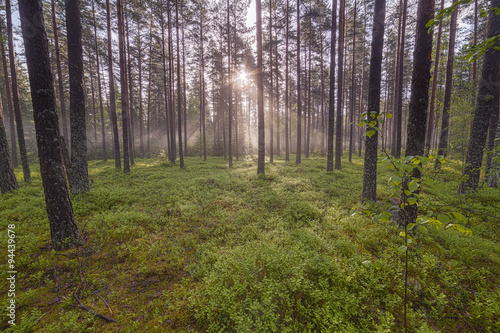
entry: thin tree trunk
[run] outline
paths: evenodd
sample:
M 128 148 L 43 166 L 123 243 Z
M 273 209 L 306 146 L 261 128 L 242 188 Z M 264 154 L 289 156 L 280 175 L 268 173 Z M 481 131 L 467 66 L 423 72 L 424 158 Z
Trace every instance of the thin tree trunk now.
M 206 122 L 205 99 L 205 95 L 204 62 L 204 48 L 203 25 L 203 15 L 201 15 L 200 20 L 200 32 L 201 54 L 201 80 L 202 88 L 201 95 L 202 115 L 202 119 L 203 141 L 203 156 L 205 161 L 207 160 L 206 143 Z
M 121 161 L 120 152 L 119 137 L 117 117 L 116 108 L 115 85 L 114 79 L 113 60 L 112 44 L 111 27 L 111 19 L 110 0 L 106 0 L 107 33 L 108 59 L 108 70 L 109 90 L 110 94 L 109 98 L 110 102 L 110 108 L 111 122 L 113 130 L 113 141 L 114 149 L 115 167 L 121 170 Z
M 290 148 L 289 131 L 290 133 L 289 124 L 289 56 L 288 58 L 289 50 L 289 0 L 287 0 L 286 5 L 286 34 L 285 39 L 286 43 L 285 60 L 285 161 L 289 163 Z
M 437 80 L 439 64 L 441 45 L 442 25 L 442 21 L 440 21 L 438 31 L 436 49 L 433 72 L 431 93 L 430 102 L 429 113 L 427 122 L 426 137 L 425 152 L 425 156 L 429 156 L 431 148 L 431 141 L 433 136 L 434 124 L 434 115 L 436 94 Z M 440 10 L 443 10 L 444 6 L 444 0 L 441 0 L 441 5 Z
M 128 134 L 129 126 L 128 120 L 129 110 L 129 104 L 128 87 L 126 62 L 124 22 L 124 10 L 122 0 L 117 0 L 118 31 L 120 63 L 120 79 L 121 93 L 122 115 L 123 146 L 124 162 L 124 173 L 130 173 L 129 154 L 129 132 Z
M 133 165 L 135 164 L 135 124 L 134 99 L 132 71 L 132 67 L 130 51 L 129 32 L 128 15 L 128 11 L 124 3 L 125 33 L 126 50 L 127 64 L 128 77 L 127 78 L 128 82 L 129 96 L 130 101 L 129 104 L 128 124 L 129 144 L 130 164 Z
M 257 93 L 258 115 L 258 165 L 257 174 L 265 174 L 265 136 L 264 111 L 263 80 L 263 68 L 262 45 L 262 29 L 261 6 L 261 0 L 256 0 L 256 29 L 257 37 L 256 35 L 257 43 L 257 70 L 256 74 L 257 82 Z
M 188 121 L 187 114 L 187 99 L 186 76 L 186 62 L 185 64 L 186 58 L 185 49 L 184 26 L 185 22 L 183 16 L 182 20 L 182 24 L 181 28 L 182 34 L 182 55 L 183 63 L 182 67 L 183 79 L 183 111 L 184 139 L 184 150 L 183 152 L 186 157 L 187 155 L 187 119 Z
M 41 174 L 53 246 L 57 249 L 61 249 L 68 239 L 74 244 L 78 238 L 78 232 L 67 186 L 61 152 L 62 148 L 56 109 L 53 81 L 50 65 L 47 37 L 44 27 L 42 8 L 42 1 L 19 0 L 19 9 L 24 40 L 26 58 L 30 80 L 30 87 L 33 104 L 33 110 Z M 76 22 L 78 17 L 73 17 Z
M 395 58 L 396 58 L 394 71 L 395 73 L 394 79 L 393 98 L 393 111 L 391 141 L 391 154 L 397 158 L 400 158 L 400 149 L 398 154 L 397 146 L 398 128 L 398 116 L 399 118 L 398 109 L 398 97 L 397 97 L 400 92 L 398 91 L 399 85 L 399 64 L 401 60 L 399 56 L 400 56 L 400 52 L 399 52 L 401 40 L 401 33 L 402 29 L 401 25 L 402 19 L 402 14 L 403 0 L 399 0 L 398 15 L 398 33 L 397 40 L 396 53 Z
M 31 182 L 31 177 L 25 141 L 23 123 L 20 106 L 18 87 L 17 76 L 15 61 L 14 43 L 13 41 L 11 0 L 5 0 L 5 6 L 7 22 L 7 34 L 9 52 L 10 68 L 11 72 L 12 92 L 14 112 L 18 139 L 24 178 L 25 182 Z
M 80 0 L 68 0 L 65 3 L 67 33 L 70 93 L 70 115 L 71 137 L 71 170 L 69 179 L 71 192 L 76 194 L 90 191 L 87 160 L 87 147 L 85 110 L 84 76 L 80 14 Z
M 151 124 L 151 95 L 152 73 L 152 56 L 153 34 L 153 17 L 151 13 L 150 25 L 149 56 L 148 82 L 147 113 L 147 141 L 146 146 L 147 156 L 148 160 L 151 156 Z
M 174 71 L 173 56 L 173 43 L 171 11 L 171 6 L 170 1 L 167 1 L 167 17 L 168 39 L 168 60 L 169 64 L 168 75 L 168 97 L 170 102 L 168 108 L 170 120 L 170 124 L 171 148 L 170 160 L 172 164 L 175 164 L 177 154 L 175 134 L 175 115 L 174 108 L 175 104 L 174 91 L 174 80 L 173 76 Z
M 349 153 L 349 162 L 353 161 L 352 160 L 352 154 L 355 147 L 353 147 L 353 132 L 354 128 L 353 125 L 354 119 L 354 115 L 356 95 L 355 68 L 356 68 L 355 63 L 355 57 L 356 51 L 355 53 L 356 43 L 356 23 L 357 5 L 357 1 L 355 0 L 354 5 L 353 41 L 352 67 L 351 80 L 351 90 L 350 113 L 350 118 L 349 123 L 350 121 Z
M 2 194 L 4 194 L 14 190 L 19 187 L 15 176 L 11 158 L 10 159 L 10 155 L 3 117 L 3 105 L 2 101 L 1 90 L 0 91 L 0 190 Z
M 301 88 L 300 79 L 301 74 L 300 51 L 300 1 L 297 1 L 297 136 L 296 159 L 296 165 L 301 163 L 302 144 L 301 117 L 302 119 L 301 108 Z
M 365 35 L 366 33 L 363 29 L 363 45 L 362 68 L 362 74 L 361 85 L 359 109 L 359 121 L 363 120 L 362 119 L 362 115 L 364 111 L 364 98 L 365 92 L 364 94 L 365 82 L 365 72 L 366 74 L 365 67 L 365 54 L 366 50 Z M 359 146 L 358 157 L 361 157 L 362 148 L 363 140 L 364 135 L 362 135 L 362 128 L 358 127 L 358 134 Z M 366 28 L 367 24 L 366 13 L 367 13 L 366 2 L 364 2 L 364 25 Z
M 184 168 L 183 146 L 182 141 L 182 116 L 183 100 L 182 102 L 183 94 L 181 88 L 180 61 L 180 52 L 179 29 L 178 0 L 176 0 L 175 3 L 176 27 L 176 44 L 177 66 L 177 96 L 178 98 L 177 107 L 178 133 L 179 147 L 180 169 Z
M 321 151 L 321 156 L 325 156 L 325 121 L 324 98 L 325 89 L 324 84 L 324 75 L 323 46 L 323 34 L 321 31 L 320 36 L 320 61 L 321 83 L 321 143 L 320 147 Z
M 343 93 L 343 84 L 344 76 L 343 78 L 344 54 L 344 44 L 345 12 L 345 0 L 340 0 L 339 6 L 339 25 L 338 56 L 338 74 L 337 81 L 338 79 L 337 118 L 335 150 L 335 170 L 341 170 L 342 143 L 343 111 L 342 109 Z
M 53 31 L 54 35 L 54 43 L 55 51 L 58 82 L 59 95 L 61 112 L 61 127 L 64 139 L 67 144 L 69 142 L 69 138 L 67 126 L 67 119 L 65 101 L 62 73 L 60 55 L 58 31 L 55 8 L 55 0 L 51 0 L 52 22 Z
M 228 134 L 229 136 L 228 140 L 229 166 L 230 168 L 232 165 L 232 125 L 233 121 L 232 110 L 232 90 L 231 65 L 231 49 L 230 26 L 230 11 L 229 0 L 227 0 L 227 31 L 228 53 L 228 90 L 229 88 L 228 95 L 228 114 L 229 130 Z
M 499 103 L 499 99 L 498 86 L 497 89 L 497 93 L 493 95 L 495 96 L 495 100 L 493 105 L 493 109 L 491 114 L 489 127 L 488 130 L 488 140 L 486 149 L 487 153 L 487 157 L 485 170 L 485 174 L 488 184 L 493 183 L 490 179 L 494 172 L 492 172 L 493 158 L 495 143 L 496 135 L 498 126 L 500 106 Z
M 403 82 L 404 56 L 405 42 L 407 14 L 407 0 L 403 1 L 402 25 L 401 40 L 399 44 L 398 67 L 397 94 L 396 99 L 397 97 L 397 111 L 396 109 L 397 115 L 396 134 L 395 157 L 399 159 L 401 155 L 402 135 L 402 127 L 403 115 L 402 108 L 403 86 Z
M 9 122 L 10 128 L 11 146 L 12 162 L 14 167 L 18 166 L 17 150 L 16 137 L 16 132 L 13 107 L 12 103 L 11 88 L 10 84 L 9 79 L 5 49 L 3 41 L 0 41 L 2 60 L 4 78 L 6 94 L 7 104 L 8 102 Z M 0 24 L 0 35 L 3 35 L 2 28 L 2 24 Z
M 374 120 L 377 124 L 374 126 L 367 126 L 367 134 L 370 130 L 376 132 L 370 136 L 366 135 L 365 147 L 366 146 L 364 167 L 362 201 L 376 201 L 377 167 L 378 134 L 375 128 L 378 124 L 377 119 L 380 107 L 381 81 L 381 71 L 384 37 L 385 11 L 386 4 L 384 0 L 375 0 L 374 15 L 371 52 L 369 82 L 368 99 L 368 111 L 367 119 L 370 121 Z
M 448 55 L 446 69 L 445 91 L 444 96 L 441 130 L 440 138 L 439 143 L 438 155 L 446 156 L 447 154 L 448 139 L 449 133 L 449 111 L 451 103 L 451 98 L 453 78 L 454 53 L 455 47 L 455 41 L 457 20 L 458 8 L 456 8 L 451 17 L 450 25 L 450 29 L 448 49 Z M 436 159 L 435 168 L 439 168 L 441 163 Z
M 137 124 L 139 131 L 139 154 L 143 159 L 144 155 L 143 122 L 143 111 L 142 88 L 142 58 L 141 35 L 141 29 L 140 24 L 141 20 L 137 20 L 138 46 L 138 89 L 139 107 L 138 120 Z
M 337 0 L 333 0 L 332 5 L 332 18 L 331 39 L 330 62 L 330 76 L 329 103 L 328 126 L 327 165 L 327 171 L 333 171 L 334 145 L 334 136 L 335 114 L 335 98 L 334 94 L 335 86 L 335 63 L 336 45 L 335 41 L 336 36 L 337 4 Z

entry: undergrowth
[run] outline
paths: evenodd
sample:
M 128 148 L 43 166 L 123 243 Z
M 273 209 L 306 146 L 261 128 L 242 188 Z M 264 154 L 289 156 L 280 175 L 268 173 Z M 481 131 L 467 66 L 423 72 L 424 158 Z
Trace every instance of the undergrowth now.
M 362 183 L 362 159 L 354 158 L 352 164 L 344 160 L 341 171 L 326 173 L 326 158 L 313 156 L 298 166 L 278 158 L 266 167 L 266 175 L 256 176 L 256 158 L 241 158 L 230 169 L 223 158 L 187 158 L 184 170 L 158 159 L 137 160 L 129 176 L 117 171 L 113 162 L 91 161 L 89 165 L 91 192 L 71 197 L 82 239 L 81 248 L 55 252 L 52 248 L 38 166 L 32 164 L 33 182 L 0 198 L 0 248 L 7 249 L 7 224 L 16 224 L 16 267 L 19 273 L 16 283 L 16 326 L 9 326 L 6 319 L 7 279 L 1 279 L 2 320 L 0 330 L 8 332 L 364 332 L 397 332 L 402 330 L 404 286 L 400 231 L 393 222 L 375 222 L 372 217 L 392 206 L 390 198 L 397 195 L 389 185 L 390 171 L 381 163 L 379 167 L 378 204 L 359 205 Z M 458 164 L 451 161 L 437 180 L 439 188 L 422 188 L 419 213 L 431 217 L 457 210 L 466 217 L 473 236 L 465 236 L 454 230 L 415 231 L 418 242 L 411 251 L 408 269 L 409 301 L 408 324 L 412 332 L 500 332 L 500 245 L 498 241 L 500 194 L 498 189 L 483 188 L 473 197 L 457 197 L 456 192 L 461 173 Z M 74 306 L 74 293 L 84 273 L 88 287 L 81 298 L 82 303 L 97 313 L 113 318 L 118 323 L 108 323 Z M 0 261 L 6 267 L 7 258 L 5 254 Z M 15 169 L 20 180 L 23 170 Z M 369 259 L 374 265 L 363 265 Z

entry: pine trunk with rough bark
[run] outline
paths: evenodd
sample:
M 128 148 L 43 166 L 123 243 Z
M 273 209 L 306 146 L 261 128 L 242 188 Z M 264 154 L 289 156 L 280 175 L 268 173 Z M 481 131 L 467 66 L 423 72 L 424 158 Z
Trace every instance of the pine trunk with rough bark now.
M 289 129 L 289 57 L 288 59 L 289 50 L 289 0 L 287 0 L 286 5 L 286 34 L 285 38 L 286 44 L 285 49 L 286 47 L 285 56 L 285 161 L 289 161 L 290 150 Z
M 117 0 L 118 33 L 119 49 L 120 77 L 121 94 L 122 114 L 123 149 L 124 161 L 124 173 L 130 173 L 129 148 L 129 121 L 128 117 L 129 113 L 129 105 L 127 69 L 126 62 L 125 42 L 124 19 L 124 9 L 122 0 Z
M 300 47 L 300 1 L 297 1 L 297 62 L 297 131 L 297 136 L 296 159 L 296 164 L 301 164 L 302 142 L 302 125 L 301 102 L 301 76 Z
M 45 199 L 53 246 L 58 249 L 64 246 L 68 240 L 74 244 L 78 239 L 78 232 L 67 186 L 61 152 L 62 147 L 56 108 L 53 80 L 50 65 L 47 37 L 44 27 L 41 1 L 19 0 L 19 9 L 24 40 L 25 52 L 29 75 L 34 118 L 42 181 L 44 189 Z
M 371 49 L 370 68 L 369 77 L 367 118 L 369 122 L 374 121 L 377 123 L 373 126 L 367 126 L 367 134 L 370 130 L 376 132 L 370 136 L 366 135 L 365 144 L 366 148 L 365 153 L 362 197 L 362 201 L 376 201 L 377 167 L 378 131 L 374 128 L 378 125 L 377 118 L 380 109 L 381 79 L 382 55 L 384 40 L 384 32 L 386 0 L 375 0 L 373 28 Z
M 483 156 L 490 119 L 495 107 L 495 101 L 499 98 L 494 96 L 499 94 L 499 89 L 498 76 L 499 68 L 500 50 L 494 48 L 500 46 L 500 42 L 498 40 L 495 45 L 491 47 L 485 52 L 481 76 L 479 83 L 479 87 L 470 137 L 462 180 L 458 192 L 462 194 L 477 190 L 479 181 Z M 490 11 L 488 21 L 488 34 L 487 38 L 491 38 L 500 34 L 500 15 L 497 15 L 494 11 Z M 500 0 L 492 0 L 490 8 L 500 8 Z
M 14 190 L 19 187 L 15 176 L 11 158 L 10 155 L 7 138 L 3 118 L 3 106 L 1 92 L 0 90 L 0 190 L 2 194 L 4 194 Z
M 336 125 L 335 154 L 335 169 L 340 171 L 341 167 L 341 159 L 343 151 L 342 142 L 343 113 L 342 107 L 343 97 L 343 86 L 344 78 L 343 74 L 344 68 L 344 41 L 345 19 L 345 0 L 340 0 L 339 7 L 339 25 L 338 56 L 337 96 L 337 121 Z
M 334 94 L 335 86 L 335 63 L 336 45 L 335 40 L 336 36 L 337 4 L 337 0 L 333 0 L 332 7 L 332 18 L 331 39 L 330 62 L 330 73 L 329 96 L 329 102 L 328 125 L 328 133 L 327 156 L 327 171 L 333 171 L 334 147 L 334 136 L 335 114 L 335 98 Z
M 264 116 L 263 75 L 263 67 L 262 44 L 262 18 L 261 0 L 256 0 L 256 17 L 257 61 L 257 71 L 256 75 L 257 83 L 257 96 L 258 118 L 258 165 L 257 174 L 265 174 L 265 123 Z
M 177 98 L 178 96 L 177 106 L 178 133 L 179 154 L 180 162 L 180 168 L 184 168 L 183 144 L 182 141 L 182 127 L 183 101 L 182 102 L 183 94 L 181 89 L 182 83 L 181 85 L 180 64 L 180 52 L 179 29 L 178 0 L 175 1 L 176 29 L 176 40 L 177 74 Z
M 434 0 L 419 0 L 417 12 L 417 23 L 415 45 L 413 60 L 414 58 L 411 88 L 411 94 L 409 104 L 409 112 L 407 128 L 407 139 L 405 156 L 423 156 L 425 151 L 425 146 L 427 111 L 429 99 L 430 74 L 432 59 L 432 34 L 428 33 L 426 26 L 427 22 L 433 18 L 434 14 Z M 398 215 L 400 219 L 399 223 L 404 226 L 410 223 L 416 223 L 418 204 L 413 204 L 405 207 Z M 405 193 L 408 189 L 408 181 L 421 178 L 421 173 L 418 168 L 414 168 L 410 175 L 406 175 L 403 179 L 401 191 L 401 203 L 408 203 L 408 197 Z M 411 195 L 418 194 L 418 190 Z
M 90 189 L 87 160 L 87 152 L 85 96 L 84 89 L 84 79 L 83 56 L 80 13 L 80 0 L 69 0 L 65 2 L 68 51 L 68 65 L 70 89 L 70 117 L 71 139 L 71 158 L 70 175 L 69 179 L 71 192 L 75 194 L 88 192 Z

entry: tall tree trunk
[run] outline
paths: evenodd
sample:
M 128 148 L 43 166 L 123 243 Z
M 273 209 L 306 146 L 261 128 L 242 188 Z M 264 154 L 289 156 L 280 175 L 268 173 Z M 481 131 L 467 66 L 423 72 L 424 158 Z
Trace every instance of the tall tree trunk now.
M 356 23 L 357 5 L 357 1 L 355 0 L 354 4 L 353 35 L 352 67 L 351 80 L 351 90 L 350 113 L 350 118 L 349 123 L 350 121 L 349 142 L 349 162 L 353 161 L 352 160 L 352 154 L 355 147 L 353 147 L 353 132 L 354 128 L 353 125 L 354 119 L 354 115 L 356 95 L 355 68 L 356 68 L 355 63 L 356 57 L 355 59 L 356 49 Z
M 232 90 L 231 65 L 231 49 L 230 26 L 230 9 L 229 0 L 227 0 L 227 31 L 228 53 L 228 110 L 228 114 L 229 130 L 228 134 L 229 136 L 228 140 L 229 166 L 230 168 L 232 165 L 232 125 L 233 121 L 232 110 L 232 101 L 233 97 L 232 94 Z
M 94 37 L 96 57 L 97 74 L 98 86 L 99 99 L 100 111 L 101 121 L 102 143 L 102 148 L 103 150 L 102 155 L 103 161 L 107 161 L 106 144 L 106 136 L 105 129 L 104 112 L 102 94 L 101 79 L 98 44 L 97 31 L 95 16 L 94 1 L 92 1 L 92 12 L 94 28 Z
M 447 154 L 448 139 L 449 133 L 449 111 L 451 103 L 451 97 L 453 78 L 454 52 L 458 9 L 457 7 L 452 14 L 450 24 L 450 29 L 446 70 L 445 91 L 444 96 L 441 131 L 439 143 L 438 155 L 446 156 Z M 440 163 L 436 158 L 436 168 L 440 167 Z
M 470 140 L 468 148 L 462 180 L 458 192 L 462 194 L 472 191 L 476 191 L 478 187 L 480 173 L 488 128 L 491 116 L 494 109 L 497 105 L 499 91 L 498 80 L 500 50 L 496 49 L 500 46 L 500 42 L 498 41 L 485 52 L 483 63 L 482 71 L 474 114 L 473 122 L 471 128 Z M 491 38 L 500 34 L 500 16 L 492 10 L 489 11 L 488 26 L 488 34 L 487 38 Z M 500 8 L 500 0 L 491 0 L 491 8 Z
M 58 82 L 59 95 L 61 112 L 61 127 L 64 139 L 67 144 L 69 142 L 69 138 L 67 126 L 67 120 L 64 91 L 61 65 L 59 44 L 58 29 L 56 17 L 55 4 L 55 0 L 51 0 L 52 21 L 52 25 L 54 36 L 54 42 L 56 62 Z M 95 25 L 95 19 L 94 22 Z
M 19 0 L 19 9 L 24 40 L 26 58 L 30 80 L 30 84 L 33 106 L 33 110 L 41 174 L 53 246 L 58 250 L 69 238 L 73 244 L 77 242 L 78 232 L 67 186 L 61 152 L 62 148 L 57 115 L 52 75 L 50 65 L 47 37 L 44 27 L 42 8 L 42 1 Z
M 430 72 L 432 60 L 432 34 L 428 33 L 428 29 L 426 25 L 432 18 L 434 14 L 434 0 L 419 0 L 417 12 L 417 21 L 415 45 L 413 58 L 414 60 L 411 87 L 411 94 L 409 104 L 409 112 L 407 128 L 407 139 L 405 156 L 423 156 L 425 148 L 425 134 L 427 114 L 429 99 Z M 417 216 L 417 204 L 413 204 L 404 208 L 399 215 L 401 224 L 405 226 L 409 223 L 415 223 Z M 409 178 L 406 175 L 403 179 L 401 191 L 401 203 L 408 203 L 408 197 L 405 193 L 408 189 Z M 419 168 L 414 168 L 410 175 L 411 179 L 420 179 L 421 173 Z M 418 194 L 418 190 L 411 195 Z
M 69 180 L 71 192 L 76 194 L 86 192 L 90 190 L 87 160 L 87 144 L 86 133 L 85 108 L 84 77 L 80 14 L 80 0 L 67 0 L 65 3 L 67 34 L 68 52 L 68 62 L 70 89 L 70 115 L 71 137 L 71 168 Z
M 184 168 L 183 146 L 182 141 L 182 118 L 183 100 L 182 102 L 183 94 L 181 88 L 180 61 L 180 53 L 179 28 L 178 5 L 178 0 L 176 0 L 175 3 L 176 27 L 176 45 L 177 67 L 177 95 L 178 99 L 177 106 L 178 134 L 179 148 L 180 168 Z
M 307 88 L 305 97 L 307 102 L 307 120 L 306 145 L 305 150 L 307 159 L 309 157 L 310 147 L 311 125 L 311 55 L 312 33 L 312 22 L 311 17 L 312 13 L 311 6 L 311 1 L 309 1 L 309 42 L 307 46 L 308 50 L 307 59 L 308 57 L 307 81 Z
M 138 88 L 139 108 L 138 117 L 138 121 L 137 125 L 139 130 L 139 154 L 143 159 L 144 155 L 143 122 L 143 111 L 142 88 L 142 57 L 141 34 L 141 28 L 140 24 L 141 20 L 137 20 L 137 29 L 138 38 L 137 36 L 138 44 Z
M 365 66 L 365 56 L 366 50 L 365 35 L 366 33 L 363 29 L 363 46 L 362 65 L 362 69 L 361 88 L 359 101 L 359 121 L 363 120 L 362 119 L 362 115 L 364 111 L 364 104 L 365 72 L 366 74 Z M 364 135 L 362 135 L 362 128 L 358 127 L 358 136 L 359 144 L 358 157 L 361 157 L 362 146 L 363 140 Z M 367 17 L 366 12 L 367 14 L 366 2 L 364 2 L 364 26 L 367 27 Z
M 163 0 L 161 2 L 161 14 L 160 24 L 162 40 L 162 58 L 163 76 L 162 74 L 163 80 L 163 96 L 165 104 L 165 115 L 166 115 L 165 119 L 167 143 L 168 156 L 170 161 L 172 160 L 171 157 L 172 146 L 171 145 L 171 137 L 170 133 L 171 129 L 170 125 L 169 102 L 170 104 L 168 89 L 167 66 L 166 62 L 167 60 L 165 48 L 165 26 L 163 10 L 164 6 Z
M 392 112 L 393 110 L 391 141 L 391 154 L 397 158 L 400 158 L 400 150 L 401 149 L 397 150 L 398 125 L 399 122 L 398 117 L 398 94 L 400 94 L 399 87 L 399 70 L 400 66 L 399 65 L 401 60 L 399 56 L 400 45 L 401 41 L 401 33 L 402 29 L 401 25 L 402 19 L 403 0 L 399 0 L 398 15 L 398 30 L 396 52 L 395 59 L 396 57 L 394 70 L 395 74 L 394 77 L 393 100 L 393 105 Z
M 128 124 L 129 144 L 130 164 L 133 165 L 135 164 L 135 126 L 134 95 L 133 86 L 132 69 L 131 54 L 130 50 L 129 33 L 128 14 L 128 10 L 125 5 L 126 3 L 123 4 L 124 10 L 123 12 L 125 20 L 125 35 L 127 64 L 126 67 L 128 72 L 128 76 L 127 78 L 128 82 L 129 96 L 130 101 L 129 103 Z
M 323 32 L 320 32 L 320 56 L 321 88 L 321 143 L 320 147 L 321 151 L 321 156 L 324 156 L 325 152 L 325 120 L 324 99 L 324 94 L 325 90 L 324 83 L 324 68 L 323 51 L 324 53 L 323 46 Z
M 18 166 L 17 150 L 16 137 L 16 131 L 14 119 L 14 113 L 13 109 L 12 100 L 11 89 L 9 79 L 5 49 L 3 41 L 0 41 L 1 54 L 2 58 L 3 71 L 5 86 L 7 103 L 8 103 L 9 122 L 10 128 L 11 146 L 12 162 L 14 167 Z M 0 24 L 0 36 L 4 35 L 3 34 L 2 29 L 2 24 Z
M 278 53 L 279 51 L 278 42 L 279 42 L 277 29 L 275 29 L 275 36 L 276 52 L 274 60 L 275 65 L 276 69 L 276 121 L 276 149 L 275 154 L 280 157 L 280 151 L 281 147 L 280 146 L 281 142 L 280 137 L 280 97 L 279 74 L 279 57 Z M 276 16 L 277 9 L 273 10 Z
M 114 149 L 115 167 L 121 170 L 121 161 L 120 152 L 119 137 L 117 117 L 116 108 L 115 85 L 114 79 L 113 60 L 112 44 L 111 25 L 111 17 L 110 0 L 106 0 L 106 8 L 107 30 L 107 37 L 108 59 L 108 73 L 109 89 L 110 111 L 111 121 L 113 132 L 113 141 Z
M 296 159 L 296 164 L 301 164 L 302 142 L 302 130 L 301 128 L 302 124 L 301 103 L 301 88 L 300 79 L 301 74 L 300 51 L 300 1 L 297 1 L 297 136 Z
M 151 157 L 151 95 L 152 73 L 152 56 L 153 34 L 153 28 L 152 30 L 153 25 L 152 14 L 151 16 L 150 24 L 149 57 L 148 82 L 147 106 L 147 132 L 146 151 L 146 155 L 148 159 Z
M 3 117 L 3 106 L 1 92 L 0 90 L 0 190 L 2 194 L 4 194 L 14 190 L 19 187 L 15 176 L 11 158 L 10 155 Z
M 177 154 L 175 134 L 175 113 L 174 108 L 175 104 L 174 91 L 174 80 L 173 75 L 174 75 L 173 52 L 173 40 L 172 25 L 171 12 L 172 10 L 170 1 L 167 1 L 167 16 L 168 38 L 168 58 L 169 66 L 168 73 L 169 75 L 168 84 L 169 107 L 170 123 L 171 149 L 170 160 L 172 164 L 175 164 Z
M 371 50 L 369 82 L 368 99 L 368 111 L 367 118 L 371 123 L 372 119 L 377 123 L 373 126 L 368 126 L 367 131 L 376 131 L 372 136 L 366 135 L 364 167 L 362 201 L 376 201 L 377 167 L 378 134 L 375 128 L 378 125 L 377 118 L 380 109 L 381 77 L 381 71 L 384 36 L 385 12 L 386 4 L 385 0 L 375 0 L 373 28 Z
M 270 137 L 270 163 L 273 163 L 274 147 L 274 124 L 273 117 L 274 117 L 273 113 L 274 95 L 273 91 L 274 87 L 273 82 L 273 55 L 272 57 L 273 50 L 272 27 L 272 2 L 273 1 L 269 0 L 269 36 L 270 40 L 269 42 L 270 76 L 269 104 L 269 115 Z
M 285 60 L 285 162 L 289 162 L 290 148 L 289 131 L 290 133 L 289 124 L 289 66 L 289 56 L 288 58 L 289 46 L 289 0 L 287 0 L 286 5 L 286 34 L 285 39 L 286 43 Z
M 488 140 L 486 148 L 487 153 L 487 157 L 485 171 L 486 180 L 490 187 L 495 187 L 490 185 L 490 183 L 493 184 L 494 182 L 490 180 L 495 172 L 492 172 L 493 158 L 497 129 L 498 127 L 500 107 L 499 103 L 500 101 L 500 95 L 498 92 L 498 86 L 497 88 L 497 92 L 495 95 L 494 93 L 495 99 L 490 119 L 490 122 L 488 130 Z
M 94 74 L 92 64 L 91 53 L 89 48 L 88 51 L 89 67 L 91 94 L 91 108 L 93 124 L 94 144 L 94 150 L 98 149 L 97 148 L 97 121 L 95 107 L 95 100 L 94 79 Z
M 335 153 L 335 169 L 340 171 L 341 167 L 342 145 L 342 138 L 343 114 L 342 110 L 343 94 L 343 84 L 344 76 L 343 78 L 344 62 L 344 46 L 345 14 L 345 0 L 340 0 L 339 7 L 339 25 L 338 56 L 338 74 L 337 81 L 338 79 L 337 110 L 337 123 L 336 130 Z
M 256 29 L 257 37 L 256 35 L 257 43 L 257 70 L 256 74 L 257 84 L 258 129 L 258 165 L 257 174 L 265 174 L 265 132 L 264 115 L 263 76 L 262 38 L 262 29 L 261 6 L 261 0 L 256 0 Z
M 403 82 L 404 56 L 405 42 L 407 14 L 407 0 L 404 0 L 403 3 L 402 22 L 401 27 L 401 40 L 399 44 L 398 57 L 399 60 L 398 65 L 398 76 L 397 85 L 398 83 L 396 98 L 396 110 L 397 114 L 396 131 L 395 157 L 399 159 L 401 155 L 402 135 L 402 127 L 403 115 L 402 108 L 403 86 Z
M 201 15 L 200 20 L 200 32 L 201 54 L 201 82 L 202 88 L 201 95 L 202 117 L 203 142 L 203 155 L 205 162 L 207 158 L 206 145 L 206 126 L 205 95 L 205 80 L 204 75 L 205 77 L 204 68 L 204 48 L 203 25 L 203 15 Z
M 129 154 L 129 121 L 128 117 L 129 113 L 129 104 L 128 87 L 126 59 L 125 44 L 124 17 L 124 9 L 122 0 L 117 0 L 118 33 L 119 48 L 120 78 L 121 94 L 122 116 L 123 147 L 124 161 L 124 173 L 130 173 Z
M 186 62 L 185 45 L 184 30 L 184 26 L 185 22 L 183 17 L 182 20 L 182 24 L 181 28 L 182 34 L 182 55 L 183 63 L 182 67 L 183 79 L 183 112 L 184 140 L 184 150 L 183 152 L 186 157 L 187 155 L 187 120 L 188 122 L 187 113 L 187 99 L 186 76 L 186 65 L 185 60 Z
M 335 86 L 335 68 L 336 40 L 335 41 L 336 36 L 337 4 L 337 0 L 333 0 L 332 5 L 332 16 L 331 39 L 330 62 L 330 74 L 329 97 L 329 103 L 328 126 L 328 134 L 327 157 L 327 171 L 333 171 L 334 145 L 334 136 L 335 114 L 335 98 L 334 94 Z
M 473 46 L 476 46 L 477 42 L 478 19 L 478 0 L 474 0 L 474 21 L 473 42 Z M 474 100 L 476 96 L 477 82 L 477 62 L 475 59 L 473 62 L 472 77 L 473 75 L 473 89 L 472 94 L 473 100 Z M 441 21 L 440 23 L 440 28 L 441 26 Z
M 432 84 L 430 101 L 429 112 L 427 123 L 426 136 L 425 152 L 425 156 L 429 156 L 431 148 L 431 143 L 433 135 L 434 125 L 434 115 L 436 94 L 437 80 L 439 65 L 440 53 L 441 45 L 442 25 L 442 21 L 440 21 L 438 30 L 436 46 L 436 50 L 434 62 L 434 66 L 432 80 Z M 441 0 L 441 5 L 440 10 L 443 10 L 444 6 L 444 0 Z
M 31 177 L 24 134 L 23 122 L 21 113 L 16 69 L 15 60 L 14 44 L 13 39 L 12 20 L 11 1 L 9 0 L 5 0 L 6 11 L 8 40 L 9 54 L 12 88 L 12 92 L 14 111 L 18 139 L 20 152 L 24 178 L 25 182 L 31 182 Z

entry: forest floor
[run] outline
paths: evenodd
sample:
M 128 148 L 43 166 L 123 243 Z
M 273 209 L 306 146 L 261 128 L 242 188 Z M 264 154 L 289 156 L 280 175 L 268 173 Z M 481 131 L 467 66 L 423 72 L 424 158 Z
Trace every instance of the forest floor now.
M 116 170 L 113 162 L 90 161 L 91 192 L 71 197 L 81 236 L 81 246 L 61 251 L 53 251 L 38 164 L 31 164 L 33 181 L 13 193 L 2 196 L 0 201 L 1 265 L 7 267 L 7 225 L 16 224 L 16 326 L 9 326 L 6 314 L 8 284 L 4 277 L 0 283 L 2 311 L 1 331 L 14 332 L 403 332 L 404 254 L 399 250 L 404 241 L 395 223 L 378 221 L 373 217 L 393 206 L 390 199 L 400 195 L 389 183 L 392 171 L 383 162 L 379 163 L 378 204 L 360 205 L 364 161 L 356 156 L 351 164 L 344 158 L 341 171 L 326 173 L 326 157 L 310 156 L 298 166 L 279 157 L 271 164 L 267 163 L 265 176 L 256 176 L 256 158 L 240 158 L 231 169 L 223 158 L 187 158 L 184 171 L 161 159 L 137 160 L 128 176 Z M 456 212 L 466 217 L 462 224 L 473 232 L 466 235 L 450 228 L 416 229 L 408 256 L 408 327 L 410 332 L 500 332 L 500 190 L 483 187 L 472 197 L 457 197 L 456 192 L 461 174 L 459 161 L 450 160 L 436 178 L 438 191 L 424 188 L 419 203 L 419 214 L 430 217 Z M 102 315 L 113 318 L 118 323 L 109 323 L 76 306 L 75 292 L 85 306 Z M 22 169 L 15 170 L 18 178 L 22 180 Z

